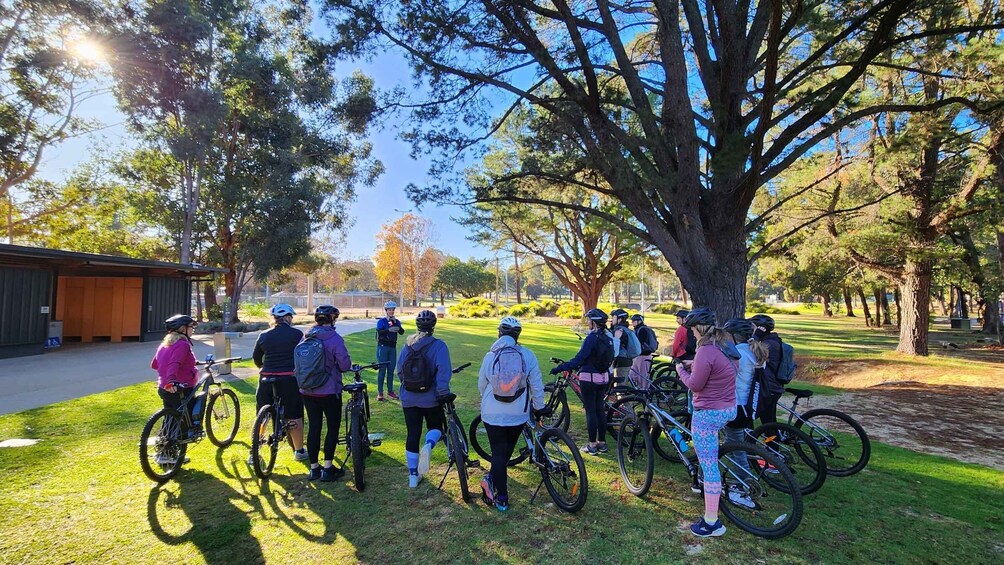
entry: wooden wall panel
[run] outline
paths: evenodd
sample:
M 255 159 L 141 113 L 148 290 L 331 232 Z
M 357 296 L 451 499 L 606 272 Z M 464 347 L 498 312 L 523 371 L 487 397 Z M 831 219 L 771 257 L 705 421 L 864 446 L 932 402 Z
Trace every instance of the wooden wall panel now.
M 62 319 L 64 323 L 64 338 L 78 338 L 83 342 L 91 342 L 96 337 L 118 342 L 125 338 L 140 338 L 142 298 L 142 279 L 117 277 L 59 277 L 56 310 L 57 319 Z

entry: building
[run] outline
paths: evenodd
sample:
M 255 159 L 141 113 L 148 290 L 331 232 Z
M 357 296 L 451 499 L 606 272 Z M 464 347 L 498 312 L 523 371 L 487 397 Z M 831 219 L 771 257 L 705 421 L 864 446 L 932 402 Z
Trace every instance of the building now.
M 67 251 L 0 244 L 0 358 L 42 354 L 47 343 L 108 341 L 113 342 L 158 340 L 165 334 L 163 320 L 175 313 L 191 313 L 191 281 L 224 270 L 208 267 Z

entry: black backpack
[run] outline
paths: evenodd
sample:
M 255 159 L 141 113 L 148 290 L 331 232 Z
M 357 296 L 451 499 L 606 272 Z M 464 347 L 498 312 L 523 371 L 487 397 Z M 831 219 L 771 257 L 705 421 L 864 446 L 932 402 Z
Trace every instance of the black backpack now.
M 740 415 L 745 415 L 751 421 L 757 419 L 769 401 L 770 394 L 770 390 L 767 373 L 761 368 L 755 368 L 753 378 L 748 395 L 743 405 L 739 405 Z
M 418 346 L 406 345 L 406 351 L 399 372 L 399 379 L 403 388 L 411 392 L 426 392 L 434 387 L 436 374 L 435 368 L 422 351 L 437 339 L 433 338 Z

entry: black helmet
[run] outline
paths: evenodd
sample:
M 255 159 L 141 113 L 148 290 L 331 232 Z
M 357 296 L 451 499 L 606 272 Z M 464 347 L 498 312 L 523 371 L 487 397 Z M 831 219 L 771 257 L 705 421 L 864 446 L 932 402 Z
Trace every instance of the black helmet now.
M 764 328 L 768 332 L 772 332 L 775 327 L 775 323 L 774 319 L 767 315 L 763 314 L 759 314 L 752 316 L 749 320 L 755 326 Z
M 692 328 L 699 325 L 712 326 L 716 324 L 716 317 L 714 312 L 708 308 L 698 308 L 691 311 L 684 320 L 684 326 L 688 328 Z
M 751 321 L 740 318 L 734 318 L 725 323 L 722 329 L 731 334 L 732 334 L 736 342 L 746 342 L 752 337 L 755 328 Z
M 176 332 L 182 328 L 191 325 L 195 323 L 194 319 L 188 315 L 180 314 L 176 314 L 165 320 L 165 326 L 168 331 Z
M 329 323 L 333 321 L 339 317 L 340 312 L 336 307 L 329 305 L 321 305 L 316 308 L 314 313 L 315 321 Z
M 626 310 L 619 308 L 610 311 L 610 317 L 614 318 L 615 322 L 616 320 L 627 318 L 628 314 Z
M 498 328 L 499 336 L 506 335 L 513 337 L 514 339 L 518 339 L 522 329 L 521 324 L 517 318 L 508 316 L 501 319 Z
M 416 326 L 419 331 L 427 332 L 431 332 L 434 328 L 437 322 L 437 318 L 435 313 L 429 310 L 423 310 L 417 314 L 415 321 L 416 321 Z
M 686 309 L 678 309 L 674 314 L 675 317 L 681 318 L 685 319 L 687 315 L 689 315 L 690 311 Z
M 644 322 L 644 316 L 640 314 L 635 314 L 630 317 L 630 321 L 635 321 Z
M 608 319 L 608 315 L 600 309 L 594 308 L 585 313 L 585 317 L 590 320 L 598 324 L 605 324 Z

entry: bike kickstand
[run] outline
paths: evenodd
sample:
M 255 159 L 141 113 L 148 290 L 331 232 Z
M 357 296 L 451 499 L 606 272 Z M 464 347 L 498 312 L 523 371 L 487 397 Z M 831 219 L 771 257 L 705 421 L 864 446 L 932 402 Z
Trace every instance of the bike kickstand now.
M 444 483 L 449 473 L 449 472 L 453 467 L 453 462 L 451 461 L 448 465 L 446 472 L 444 474 L 442 479 L 437 488 L 441 490 Z
M 544 483 L 543 478 L 540 483 L 539 483 L 530 500 L 531 505 L 534 501 Z

